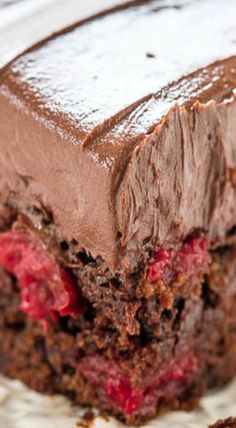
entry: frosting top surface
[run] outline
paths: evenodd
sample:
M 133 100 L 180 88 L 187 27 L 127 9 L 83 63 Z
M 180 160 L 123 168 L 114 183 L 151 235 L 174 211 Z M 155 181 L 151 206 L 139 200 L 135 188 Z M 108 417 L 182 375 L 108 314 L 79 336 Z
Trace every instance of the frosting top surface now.
M 67 121 L 72 128 L 78 142 L 97 125 L 143 97 L 157 92 L 171 82 L 219 59 L 235 54 L 236 50 L 236 28 L 235 24 L 236 4 L 234 0 L 201 0 L 201 8 L 197 0 L 154 0 L 134 3 L 133 7 L 119 9 L 113 13 L 104 14 L 97 19 L 91 19 L 33 48 L 11 64 L 9 76 L 9 81 L 20 86 L 21 96 L 32 103 L 44 115 L 49 111 L 56 117 Z M 169 108 L 168 99 L 162 99 L 162 103 L 149 113 L 149 122 L 154 115 L 157 119 Z M 178 93 L 179 98 L 185 94 Z

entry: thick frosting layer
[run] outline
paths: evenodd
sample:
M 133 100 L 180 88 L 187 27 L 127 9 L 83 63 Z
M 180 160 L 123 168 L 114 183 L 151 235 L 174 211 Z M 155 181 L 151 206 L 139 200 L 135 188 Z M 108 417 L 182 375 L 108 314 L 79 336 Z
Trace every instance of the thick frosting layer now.
M 235 182 L 236 136 L 235 114 L 236 62 L 236 31 L 235 23 L 236 5 L 233 0 L 223 2 L 212 0 L 155 0 L 142 2 L 134 2 L 128 7 L 118 9 L 72 27 L 29 50 L 0 72 L 0 120 L 1 172 L 0 181 L 2 200 L 9 200 L 23 210 L 31 205 L 44 206 L 51 212 L 60 236 L 68 240 L 77 239 L 79 245 L 95 257 L 101 256 L 113 270 L 122 260 L 127 266 L 137 263 L 137 255 L 159 246 L 172 245 L 196 230 L 203 230 L 214 244 L 224 238 L 225 232 L 235 224 L 236 206 Z

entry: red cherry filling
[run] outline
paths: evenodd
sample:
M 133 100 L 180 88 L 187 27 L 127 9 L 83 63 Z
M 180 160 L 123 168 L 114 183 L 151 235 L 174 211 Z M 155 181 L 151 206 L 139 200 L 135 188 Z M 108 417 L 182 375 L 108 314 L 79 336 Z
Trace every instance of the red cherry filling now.
M 130 378 L 122 370 L 118 362 L 110 362 L 101 356 L 85 357 L 79 364 L 79 369 L 84 377 L 93 385 L 97 387 L 101 396 L 105 395 L 105 399 L 113 403 L 115 407 L 126 415 L 131 415 L 138 411 L 143 414 L 155 409 L 158 404 L 165 398 L 175 397 L 186 389 L 191 383 L 199 368 L 197 358 L 191 353 L 184 355 L 183 360 L 173 361 L 163 370 L 158 373 L 150 375 L 143 379 L 139 387 L 133 387 Z
M 23 231 L 10 231 L 0 234 L 0 264 L 4 269 L 17 278 L 19 287 L 21 294 L 21 309 L 32 319 L 40 322 L 46 327 L 49 320 L 57 322 L 60 316 L 70 316 L 75 317 L 82 312 L 83 309 L 77 286 L 73 277 L 68 271 L 58 266 L 54 259 L 50 256 L 39 240 L 35 240 L 29 232 Z
M 147 279 L 151 282 L 162 280 L 166 283 L 170 283 L 175 281 L 177 273 L 181 273 L 185 274 L 185 279 L 189 279 L 194 276 L 204 272 L 211 259 L 207 250 L 208 244 L 206 239 L 202 238 L 193 238 L 182 244 L 179 250 L 176 250 L 172 248 L 166 249 L 161 249 L 156 252 L 154 256 L 155 260 L 149 266 L 147 270 Z

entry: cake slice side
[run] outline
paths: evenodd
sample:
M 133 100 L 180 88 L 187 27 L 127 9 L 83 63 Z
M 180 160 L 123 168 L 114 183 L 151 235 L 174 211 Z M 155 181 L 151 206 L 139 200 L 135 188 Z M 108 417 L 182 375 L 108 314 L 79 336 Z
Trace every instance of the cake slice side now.
M 7 375 L 19 378 L 41 392 L 62 392 L 80 404 L 96 405 L 130 424 L 139 424 L 168 409 L 192 408 L 205 390 L 229 380 L 235 374 L 235 217 L 236 59 L 232 39 L 231 17 L 233 5 L 217 4 L 212 0 L 178 2 L 174 6 L 161 8 L 158 1 L 140 2 L 79 24 L 37 45 L 15 60 L 0 72 L 0 197 L 1 201 L 0 222 L 0 324 L 0 370 Z M 162 32 L 172 26 L 176 44 L 170 37 L 164 40 Z M 217 41 L 225 44 L 224 58 L 219 55 Z M 209 31 L 210 24 L 218 30 L 214 39 Z M 205 19 L 211 11 L 215 13 L 215 20 Z M 161 54 L 151 54 L 158 47 Z M 189 23 L 183 32 L 183 21 Z M 204 34 L 206 50 L 202 50 Z

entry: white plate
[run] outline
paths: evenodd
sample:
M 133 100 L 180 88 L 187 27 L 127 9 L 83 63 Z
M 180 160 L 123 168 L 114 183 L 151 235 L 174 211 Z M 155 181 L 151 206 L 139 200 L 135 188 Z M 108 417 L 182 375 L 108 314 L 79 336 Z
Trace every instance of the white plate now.
M 83 411 L 78 407 L 72 407 L 68 401 L 62 396 L 56 396 L 50 397 L 33 392 L 24 386 L 18 381 L 12 381 L 0 376 L 0 428 L 82 428 L 80 421 L 80 417 Z M 209 395 L 201 400 L 198 409 L 192 412 L 172 412 L 148 423 L 143 428 L 207 428 L 208 424 L 213 423 L 218 419 L 230 416 L 236 416 L 236 381 L 235 381 L 217 393 Z M 90 428 L 125 428 L 125 426 L 112 418 L 108 422 L 102 418 L 96 417 Z

